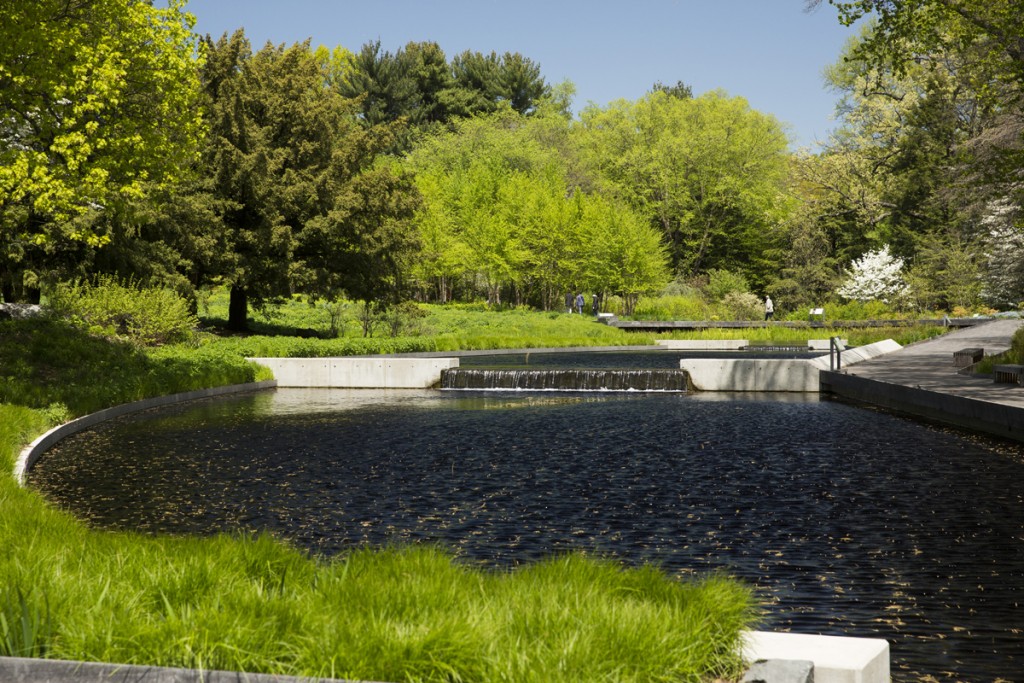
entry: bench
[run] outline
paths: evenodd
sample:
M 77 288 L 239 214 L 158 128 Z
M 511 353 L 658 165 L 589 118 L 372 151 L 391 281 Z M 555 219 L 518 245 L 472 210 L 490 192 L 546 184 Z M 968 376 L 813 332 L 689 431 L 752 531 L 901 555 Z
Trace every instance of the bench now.
M 964 368 L 979 362 L 984 358 L 984 349 L 980 347 L 969 347 L 958 350 L 953 353 L 953 362 L 955 367 L 960 368 Z
M 999 383 L 1003 383 L 1022 384 L 1022 379 L 1024 379 L 1024 365 L 1010 364 L 1004 365 L 995 365 L 993 369 L 994 375 L 994 382 Z

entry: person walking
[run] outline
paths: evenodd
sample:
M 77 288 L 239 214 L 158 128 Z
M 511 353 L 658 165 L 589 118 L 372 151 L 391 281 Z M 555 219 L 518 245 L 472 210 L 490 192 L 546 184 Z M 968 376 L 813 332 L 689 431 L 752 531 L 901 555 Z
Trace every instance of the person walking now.
M 576 303 L 577 313 L 582 314 L 584 309 L 585 301 L 584 296 L 581 292 L 576 295 Z
M 765 301 L 765 321 L 773 320 L 774 312 L 774 306 L 773 302 L 770 297 L 771 296 L 766 296 Z
M 573 314 L 574 298 L 570 290 L 566 295 L 565 299 L 565 303 L 568 313 Z

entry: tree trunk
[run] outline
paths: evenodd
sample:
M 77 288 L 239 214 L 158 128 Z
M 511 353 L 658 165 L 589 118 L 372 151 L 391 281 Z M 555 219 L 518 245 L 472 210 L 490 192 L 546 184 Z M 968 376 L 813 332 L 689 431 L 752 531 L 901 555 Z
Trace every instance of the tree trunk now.
M 248 331 L 248 295 L 246 290 L 242 287 L 236 285 L 231 287 L 230 294 L 229 305 L 228 328 L 234 331 Z

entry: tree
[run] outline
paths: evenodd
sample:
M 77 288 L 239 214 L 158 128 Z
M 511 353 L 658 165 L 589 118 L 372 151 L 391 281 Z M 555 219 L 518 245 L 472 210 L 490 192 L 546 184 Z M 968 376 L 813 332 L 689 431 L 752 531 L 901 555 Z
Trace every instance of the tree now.
M 416 218 L 423 244 L 427 247 L 413 270 L 424 291 L 430 289 L 446 300 L 460 280 L 471 287 L 479 282 L 491 303 L 532 301 L 548 309 L 557 306 L 568 289 L 615 292 L 634 301 L 639 294 L 659 288 L 669 278 L 659 231 L 625 202 L 588 193 L 569 183 L 572 167 L 569 123 L 558 111 L 525 116 L 506 108 L 490 116 L 458 121 L 451 130 L 428 137 L 410 155 L 409 162 L 425 200 Z
M 692 87 L 680 80 L 674 85 L 666 85 L 659 81 L 655 83 L 650 92 L 662 92 L 672 97 L 683 99 L 688 99 L 693 98 Z
M 340 94 L 347 98 L 361 98 L 361 112 L 364 122 L 369 126 L 395 121 L 404 116 L 408 116 L 417 102 L 416 82 L 407 74 L 407 67 L 400 55 L 394 55 L 386 51 L 381 52 L 380 40 L 364 45 L 353 61 L 353 67 L 346 80 L 341 83 Z
M 64 249 L 55 242 L 106 243 L 102 215 L 142 196 L 149 190 L 171 182 L 194 157 L 201 124 L 195 63 L 196 40 L 191 31 L 192 17 L 183 11 L 184 0 L 172 0 L 164 10 L 136 0 L 39 0 L 38 2 L 0 2 L 0 241 L 4 288 L 15 290 L 12 278 L 20 255 L 30 256 L 35 249 Z
M 938 53 L 972 52 L 980 58 L 977 66 L 1000 80 L 1024 83 L 1024 15 L 1017 0 L 857 0 L 851 2 L 828 0 L 837 8 L 841 22 L 848 26 L 866 16 L 874 17 L 876 25 L 869 38 L 858 49 L 858 54 L 873 64 L 892 66 L 900 72 L 909 66 Z M 807 7 L 812 10 L 821 4 L 821 0 L 808 0 Z
M 357 124 L 354 106 L 327 87 L 322 64 L 310 51 L 307 43 L 289 47 L 268 45 L 253 55 L 242 31 L 216 41 L 206 38 L 209 57 L 202 76 L 208 99 L 210 129 L 204 153 L 205 175 L 214 181 L 213 194 L 225 207 L 221 216 L 228 254 L 218 275 L 231 288 L 229 327 L 246 329 L 249 304 L 259 305 L 278 296 L 304 290 L 321 297 L 335 296 L 345 287 L 355 296 L 391 298 L 396 276 L 396 264 L 409 240 L 400 236 L 415 201 L 411 182 L 386 166 L 374 167 L 375 155 L 393 141 L 388 125 L 366 128 Z
M 784 189 L 788 171 L 787 139 L 778 121 L 751 109 L 745 100 L 717 92 L 686 100 L 656 91 L 634 103 L 619 101 L 604 109 L 590 106 L 582 115 L 580 138 L 588 163 L 599 169 L 606 182 L 605 189 L 621 196 L 639 213 L 652 217 L 654 224 L 663 234 L 675 269 L 682 274 L 694 274 L 715 267 L 744 271 L 758 287 L 762 285 L 772 267 L 763 257 L 781 217 L 789 211 Z
M 837 293 L 844 298 L 862 301 L 876 300 L 888 303 L 898 301 L 910 292 L 903 279 L 904 259 L 890 255 L 888 244 L 880 249 L 868 252 L 859 259 L 854 260 L 847 272 L 846 280 Z
M 858 221 L 841 225 L 848 234 L 861 236 L 863 245 L 890 244 L 913 264 L 909 275 L 919 304 L 934 306 L 971 306 L 978 300 L 983 264 L 980 253 L 989 237 L 980 216 L 1000 201 L 1019 205 L 1022 189 L 1019 181 L 1024 155 L 1024 125 L 1018 81 L 1007 70 L 1011 58 L 981 26 L 973 24 L 960 10 L 975 18 L 1005 5 L 999 1 L 984 9 L 965 2 L 928 2 L 916 0 L 905 3 L 836 3 L 849 21 L 857 11 L 878 10 L 879 17 L 846 46 L 841 61 L 827 71 L 828 82 L 843 94 L 838 109 L 843 121 L 818 161 L 803 166 L 812 171 L 832 214 L 858 215 Z M 850 172 L 842 175 L 820 172 L 839 159 Z

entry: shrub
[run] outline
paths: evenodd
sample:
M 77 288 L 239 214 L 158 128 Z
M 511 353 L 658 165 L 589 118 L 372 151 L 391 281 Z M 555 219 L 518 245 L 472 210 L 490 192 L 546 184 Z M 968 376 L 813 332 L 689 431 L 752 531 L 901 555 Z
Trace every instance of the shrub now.
M 764 311 L 764 304 L 754 293 L 732 291 L 725 295 L 720 304 L 720 317 L 735 320 L 749 320 L 758 319 Z
M 111 276 L 99 276 L 93 282 L 81 281 L 56 285 L 49 298 L 49 308 L 53 314 L 93 334 L 127 340 L 146 345 L 157 345 L 188 340 L 198 320 L 190 311 L 188 302 L 171 289 L 144 287 L 132 281 L 121 283 Z
M 744 275 L 724 269 L 711 269 L 708 274 L 709 279 L 706 288 L 706 294 L 709 300 L 713 302 L 723 301 L 727 295 L 734 293 L 741 294 L 750 291 L 749 283 Z
M 826 306 L 826 313 L 829 320 L 865 320 L 898 319 L 904 317 L 885 302 L 878 300 L 861 301 L 853 300 L 840 304 L 834 304 Z
M 639 319 L 648 320 L 699 320 L 707 317 L 706 305 L 699 293 L 695 296 L 678 295 L 642 298 L 634 311 L 634 316 Z

